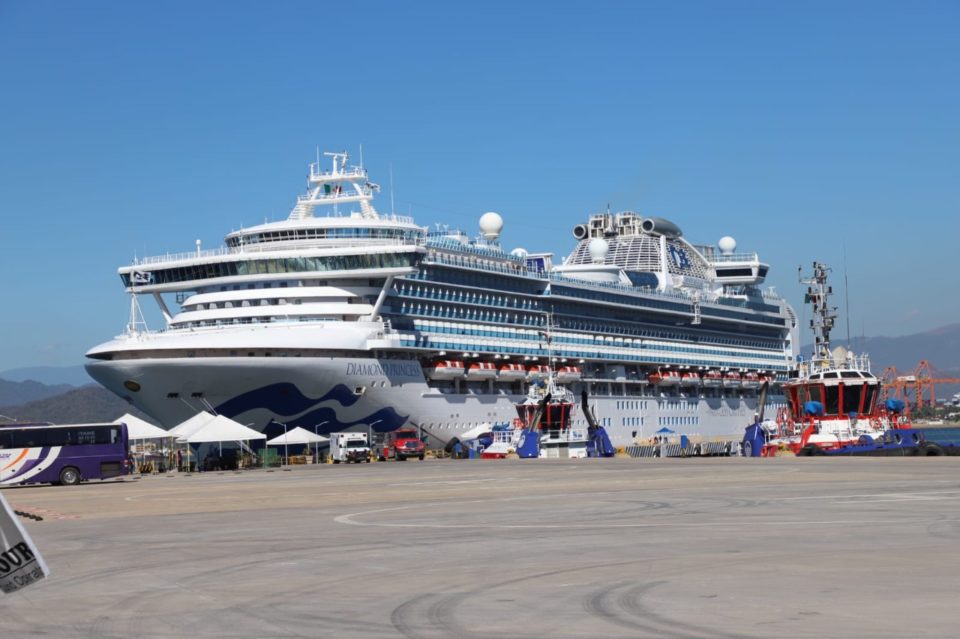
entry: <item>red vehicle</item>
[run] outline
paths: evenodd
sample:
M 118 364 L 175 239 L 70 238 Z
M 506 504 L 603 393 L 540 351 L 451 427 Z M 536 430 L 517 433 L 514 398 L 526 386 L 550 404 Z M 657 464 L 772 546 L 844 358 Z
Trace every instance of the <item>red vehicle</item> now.
M 417 457 L 421 460 L 424 460 L 426 444 L 420 439 L 417 429 L 407 428 L 385 433 L 382 443 L 378 446 L 378 460 L 383 461 L 391 459 L 403 461 L 411 457 Z

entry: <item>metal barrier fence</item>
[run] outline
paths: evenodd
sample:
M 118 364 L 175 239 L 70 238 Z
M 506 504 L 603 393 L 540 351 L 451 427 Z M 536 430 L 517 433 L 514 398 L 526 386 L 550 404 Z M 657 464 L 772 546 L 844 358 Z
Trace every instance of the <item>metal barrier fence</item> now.
M 624 452 L 629 456 L 635 458 L 655 458 L 678 457 L 709 456 L 734 456 L 739 455 L 739 442 L 733 441 L 717 441 L 713 442 L 704 442 L 684 448 L 679 444 L 637 445 L 624 447 Z

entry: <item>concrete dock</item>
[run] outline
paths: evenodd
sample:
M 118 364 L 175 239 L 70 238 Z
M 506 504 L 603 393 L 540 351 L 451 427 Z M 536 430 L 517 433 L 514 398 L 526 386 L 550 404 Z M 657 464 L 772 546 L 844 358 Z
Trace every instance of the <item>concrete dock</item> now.
M 4 637 L 319 637 L 504 638 L 539 637 L 954 637 L 960 625 L 956 599 L 960 586 L 960 465 L 958 458 L 768 459 L 417 461 L 168 476 L 61 487 L 20 487 L 2 491 L 14 507 L 46 517 L 24 523 L 52 569 L 52 577 L 19 593 L 0 597 L 0 625 Z

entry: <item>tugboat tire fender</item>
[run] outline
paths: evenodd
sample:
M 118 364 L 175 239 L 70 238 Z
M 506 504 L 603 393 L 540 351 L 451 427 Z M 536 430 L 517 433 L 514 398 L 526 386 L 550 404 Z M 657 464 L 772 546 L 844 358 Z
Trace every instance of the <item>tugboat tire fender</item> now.
M 918 448 L 918 454 L 921 456 L 944 456 L 944 452 L 942 448 L 938 445 L 934 443 L 927 443 Z

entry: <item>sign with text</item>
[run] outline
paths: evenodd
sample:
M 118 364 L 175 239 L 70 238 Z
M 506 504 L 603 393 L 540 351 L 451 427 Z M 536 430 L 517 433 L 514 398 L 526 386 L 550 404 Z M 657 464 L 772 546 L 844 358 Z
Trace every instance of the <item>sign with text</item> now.
M 12 593 L 49 575 L 49 569 L 27 533 L 1 493 L 0 496 L 0 592 Z

